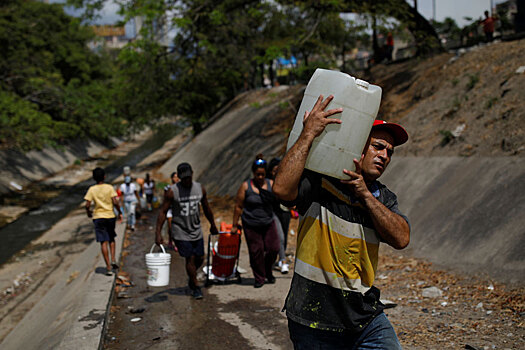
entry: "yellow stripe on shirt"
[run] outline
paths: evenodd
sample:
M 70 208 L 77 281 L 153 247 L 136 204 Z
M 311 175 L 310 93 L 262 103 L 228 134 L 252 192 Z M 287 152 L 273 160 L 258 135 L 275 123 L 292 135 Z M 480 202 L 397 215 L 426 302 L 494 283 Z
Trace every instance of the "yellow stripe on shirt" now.
M 312 276 L 316 276 L 314 280 L 320 283 L 324 283 L 345 290 L 360 290 L 372 286 L 374 280 L 377 267 L 379 243 L 379 238 L 373 229 L 366 228 L 359 224 L 348 222 L 334 215 L 318 203 L 313 203 L 300 222 L 297 252 L 297 258 L 303 266 L 295 271 L 304 277 L 312 279 Z

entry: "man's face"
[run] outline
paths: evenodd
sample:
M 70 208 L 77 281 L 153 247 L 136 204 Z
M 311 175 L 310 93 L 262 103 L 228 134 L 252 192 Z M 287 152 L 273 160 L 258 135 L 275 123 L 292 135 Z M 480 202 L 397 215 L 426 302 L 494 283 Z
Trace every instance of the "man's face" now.
M 192 184 L 192 176 L 189 176 L 182 178 L 180 181 L 183 186 L 187 188 L 191 188 Z
M 394 152 L 394 139 L 391 134 L 384 130 L 373 130 L 371 133 L 367 143 L 363 152 L 364 156 L 361 166 L 362 170 L 362 174 L 366 182 L 372 182 L 381 176 L 386 169 Z
M 177 174 L 178 173 L 175 173 L 172 178 L 172 180 L 171 178 L 173 184 L 178 183 L 180 180 Z

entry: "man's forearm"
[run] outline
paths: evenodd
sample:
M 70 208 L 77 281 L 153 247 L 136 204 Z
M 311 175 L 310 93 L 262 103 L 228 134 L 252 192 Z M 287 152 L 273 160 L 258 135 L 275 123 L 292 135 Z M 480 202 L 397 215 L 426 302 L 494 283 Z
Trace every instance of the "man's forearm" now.
M 203 211 L 205 216 L 209 222 L 211 227 L 215 227 L 216 225 L 214 219 L 214 217 L 213 213 L 210 208 L 204 208 L 203 206 Z
M 276 195 L 279 198 L 283 200 L 294 200 L 297 196 L 297 192 L 299 184 L 310 149 L 314 139 L 312 136 L 302 133 L 296 142 L 285 155 L 279 166 L 278 172 L 272 190 Z
M 162 210 L 161 210 L 157 218 L 156 227 L 156 236 L 159 237 L 161 236 L 162 227 L 166 219 L 166 215 L 164 211 Z
M 363 205 L 367 208 L 371 216 L 374 226 L 376 230 L 384 241 L 395 249 L 403 249 L 409 244 L 410 238 L 410 231 L 408 223 L 399 215 L 390 210 L 370 194 L 362 201 Z

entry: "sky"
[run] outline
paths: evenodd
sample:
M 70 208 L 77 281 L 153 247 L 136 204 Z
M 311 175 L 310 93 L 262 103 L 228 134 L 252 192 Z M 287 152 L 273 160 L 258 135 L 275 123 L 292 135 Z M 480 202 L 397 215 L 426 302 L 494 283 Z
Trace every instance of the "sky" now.
M 489 10 L 491 6 L 506 1 L 504 0 L 417 0 L 418 6 L 418 10 L 426 19 L 433 19 L 433 2 L 435 5 L 435 12 L 436 20 L 441 22 L 447 17 L 452 17 L 461 28 L 470 22 L 463 17 L 470 17 L 476 19 L 484 16 L 484 11 Z M 95 21 L 95 24 L 114 24 L 122 18 L 117 14 L 118 9 L 118 5 L 111 1 L 108 1 L 101 13 L 101 17 Z M 133 36 L 133 25 L 126 25 L 127 36 Z M 50 0 L 51 3 L 63 2 L 66 0 Z M 407 0 L 408 4 L 414 5 L 414 0 Z M 75 14 L 74 11 L 65 9 L 70 14 Z
M 491 4 L 495 5 L 504 2 L 504 0 L 417 0 L 418 6 L 418 10 L 426 19 L 433 19 L 433 3 L 435 3 L 436 12 L 435 16 L 437 21 L 442 22 L 447 17 L 453 18 L 460 27 L 462 27 L 470 23 L 462 17 L 468 16 L 477 19 L 480 17 L 484 18 L 484 10 L 490 10 Z M 407 0 L 407 2 L 413 6 L 414 2 L 413 0 Z

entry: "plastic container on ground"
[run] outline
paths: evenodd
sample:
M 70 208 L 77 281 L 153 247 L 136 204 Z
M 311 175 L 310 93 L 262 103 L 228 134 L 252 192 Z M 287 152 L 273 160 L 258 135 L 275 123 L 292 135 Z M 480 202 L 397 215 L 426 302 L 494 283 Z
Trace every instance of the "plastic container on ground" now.
M 153 253 L 153 250 L 156 244 L 154 244 L 150 250 L 150 253 L 146 254 L 145 257 L 147 269 L 147 284 L 154 287 L 167 286 L 169 283 L 170 265 L 171 259 L 171 255 L 165 251 L 164 247 L 160 245 L 162 252 Z
M 306 111 L 311 111 L 321 93 L 325 99 L 333 94 L 333 99 L 326 109 L 343 108 L 343 113 L 331 116 L 342 120 L 342 124 L 331 124 L 326 127 L 322 134 L 315 139 L 312 145 L 305 167 L 310 170 L 340 179 L 346 178 L 342 169 L 355 170 L 353 159 L 360 159 L 362 152 L 367 140 L 373 123 L 377 115 L 380 103 L 382 89 L 378 86 L 374 85 L 341 72 L 322 69 L 317 69 L 310 80 L 305 91 L 303 99 L 292 130 L 288 139 L 287 149 L 290 149 L 297 140 L 303 128 L 303 118 Z

